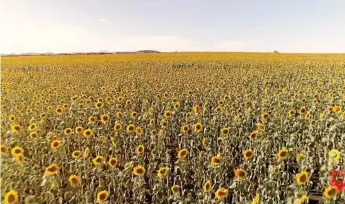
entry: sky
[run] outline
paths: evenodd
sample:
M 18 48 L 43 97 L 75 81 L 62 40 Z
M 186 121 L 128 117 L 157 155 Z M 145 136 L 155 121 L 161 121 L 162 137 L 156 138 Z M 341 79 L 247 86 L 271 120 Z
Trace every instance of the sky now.
M 164 52 L 202 51 L 257 52 L 272 52 L 276 50 L 280 52 L 339 53 L 345 53 L 345 0 L 182 0 L 0 0 L 0 53 L 49 52 L 91 52 L 104 50 L 109 51 L 135 51 L 145 49 L 152 49 Z

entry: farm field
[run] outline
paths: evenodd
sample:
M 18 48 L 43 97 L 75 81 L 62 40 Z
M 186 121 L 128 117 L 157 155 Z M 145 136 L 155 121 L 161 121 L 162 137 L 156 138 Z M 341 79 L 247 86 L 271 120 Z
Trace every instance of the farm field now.
M 345 55 L 335 54 L 199 53 L 169 53 L 163 54 L 41 56 L 6 57 L 1 59 L 1 198 L 4 203 L 182 203 L 236 203 L 242 204 L 312 203 L 312 197 L 319 197 L 319 203 L 340 203 L 345 201 Z

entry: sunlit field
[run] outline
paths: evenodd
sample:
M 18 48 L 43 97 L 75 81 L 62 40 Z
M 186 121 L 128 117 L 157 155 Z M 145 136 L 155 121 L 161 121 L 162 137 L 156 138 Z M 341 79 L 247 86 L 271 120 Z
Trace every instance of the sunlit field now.
M 7 57 L 1 59 L 1 196 L 3 203 L 120 203 L 228 203 L 251 204 L 306 203 L 314 197 L 318 197 L 320 203 L 341 203 L 345 198 L 345 55 L 270 54 L 248 53 L 176 53 L 172 54 L 152 54 Z

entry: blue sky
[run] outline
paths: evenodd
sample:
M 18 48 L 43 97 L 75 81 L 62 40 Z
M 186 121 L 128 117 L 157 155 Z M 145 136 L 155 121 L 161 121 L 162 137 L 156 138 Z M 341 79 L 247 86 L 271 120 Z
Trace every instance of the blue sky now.
M 345 52 L 345 7 L 345 0 L 217 0 L 95 0 L 0 0 L 0 53 L 43 52 L 64 52 L 87 51 L 135 51 L 141 49 L 155 49 L 161 51 L 228 51 L 271 52 L 275 50 L 282 52 Z

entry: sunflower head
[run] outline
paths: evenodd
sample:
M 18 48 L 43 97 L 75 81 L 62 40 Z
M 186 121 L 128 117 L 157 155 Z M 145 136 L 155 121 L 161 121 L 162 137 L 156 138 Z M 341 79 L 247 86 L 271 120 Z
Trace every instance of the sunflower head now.
M 186 134 L 187 133 L 189 132 L 189 127 L 186 123 L 185 125 L 183 125 L 181 129 L 182 133 Z
M 216 191 L 215 196 L 216 198 L 220 200 L 221 200 L 225 199 L 228 195 L 229 194 L 229 190 L 224 188 L 220 188 Z
M 105 190 L 98 192 L 97 195 L 97 203 L 101 203 L 100 204 L 105 202 L 108 198 L 109 196 L 109 192 Z
M 92 161 L 95 166 L 99 166 L 103 165 L 103 164 L 105 160 L 103 156 L 99 156 L 99 155 L 95 157 Z
M 249 150 L 245 150 L 243 153 L 244 158 L 247 160 L 249 160 L 253 158 L 254 157 L 254 153 L 252 149 L 247 149 Z
M 309 177 L 309 176 L 308 172 L 304 171 L 301 172 L 296 175 L 296 180 L 298 185 L 302 185 L 306 183 L 308 181 Z
M 122 124 L 118 122 L 116 124 L 115 122 L 114 129 L 116 131 L 120 131 L 122 128 Z
M 45 169 L 45 174 L 48 175 L 54 175 L 58 173 L 59 169 L 60 168 L 56 165 L 58 164 L 52 164 Z
M 179 195 L 180 193 L 180 191 L 181 189 L 179 185 L 173 185 L 171 188 L 172 193 L 175 195 Z
M 103 124 L 107 124 L 108 123 L 110 118 L 109 115 L 105 114 L 104 114 L 100 116 L 101 121 Z
M 37 128 L 37 124 L 35 123 L 31 123 L 28 128 L 29 131 L 35 131 Z
M 137 136 L 142 136 L 143 132 L 143 129 L 142 128 L 138 126 L 138 127 L 135 128 L 135 132 Z
M 340 106 L 333 106 L 332 108 L 332 112 L 336 113 L 340 113 L 342 111 L 342 107 Z
M 34 140 L 36 140 L 38 137 L 38 135 L 36 131 L 32 132 L 29 134 L 29 136 L 30 138 Z
M 82 134 L 84 129 L 82 128 L 84 127 L 79 126 L 75 128 L 76 135 L 77 134 Z
M 81 151 L 73 151 L 72 154 L 72 158 L 78 158 L 82 155 Z
M 66 136 L 70 136 L 72 133 L 72 129 L 70 128 L 66 128 L 64 131 L 64 133 Z
M 331 200 L 335 198 L 339 193 L 340 192 L 338 188 L 335 186 L 329 186 L 329 187 L 325 189 L 324 193 L 324 197 L 329 200 Z
M 50 145 L 51 149 L 53 150 L 57 150 L 61 145 L 61 141 L 59 140 L 53 140 Z
M 277 155 L 279 161 L 283 161 L 283 160 L 287 159 L 288 155 L 288 150 L 287 149 L 283 149 L 279 151 Z
M 199 122 L 195 124 L 194 127 L 194 131 L 197 133 L 202 131 L 203 127 L 203 125 Z
M 136 150 L 136 152 L 138 155 L 142 155 L 144 153 L 145 149 L 144 145 L 139 145 Z
M 184 159 L 187 155 L 188 154 L 188 150 L 185 148 L 180 150 L 179 150 L 177 155 L 179 159 Z
M 13 190 L 11 190 L 5 194 L 4 203 L 7 204 L 15 204 L 19 203 L 19 197 L 17 191 Z
M 252 141 L 256 140 L 259 132 L 257 131 L 255 131 L 251 133 L 249 137 Z
M 292 109 L 293 110 L 289 110 L 288 114 L 290 117 L 295 116 L 296 112 L 296 111 Z
M 211 192 L 212 188 L 211 180 L 207 180 L 204 185 L 203 188 L 204 193 L 208 193 Z
M 108 165 L 112 168 L 116 167 L 116 166 L 118 163 L 118 159 L 115 157 L 111 157 L 108 162 Z
M 265 127 L 262 123 L 258 123 L 257 125 L 256 123 L 257 130 L 263 132 L 265 131 Z
M 76 187 L 78 187 L 81 183 L 81 178 L 79 176 L 75 175 L 71 175 L 68 180 L 70 185 L 75 188 Z
M 167 167 L 161 167 L 158 171 L 157 176 L 162 179 L 163 178 L 167 177 L 169 173 L 169 168 Z
M 145 173 L 145 168 L 142 166 L 136 166 L 138 167 L 134 167 L 133 170 L 133 174 L 136 176 L 143 176 Z
M 241 181 L 241 180 L 245 179 L 247 175 L 246 171 L 240 168 L 239 168 L 235 170 L 235 175 L 237 179 Z
M 270 118 L 270 117 L 269 113 L 266 112 L 262 114 L 262 120 L 265 121 L 269 120 Z
M 87 138 L 91 137 L 91 135 L 92 137 L 94 133 L 93 132 L 91 129 L 87 129 L 83 131 L 83 136 Z
M 221 131 L 222 136 L 223 135 L 227 135 L 229 133 L 230 129 L 228 128 L 222 128 Z
M 164 113 L 164 117 L 167 118 L 171 118 L 172 114 L 172 112 L 171 111 L 167 111 Z
M 341 157 L 341 153 L 336 149 L 332 149 L 332 150 L 328 152 L 330 153 L 328 153 L 330 161 L 335 162 L 333 163 L 337 163 L 340 159 Z
M 213 156 L 211 159 L 211 164 L 213 167 L 220 166 L 223 162 L 223 158 L 219 156 Z
M 134 125 L 133 124 L 129 124 L 126 128 L 127 133 L 132 133 L 136 131 L 136 129 Z
M 8 149 L 7 145 L 3 144 L 1 146 L 1 155 L 5 155 L 8 154 L 9 148 Z
M 24 153 L 24 149 L 18 146 L 14 147 L 11 151 L 11 153 L 14 157 L 19 155 L 23 155 Z

